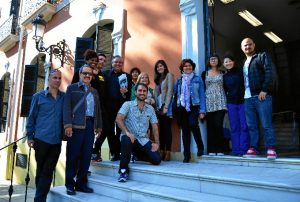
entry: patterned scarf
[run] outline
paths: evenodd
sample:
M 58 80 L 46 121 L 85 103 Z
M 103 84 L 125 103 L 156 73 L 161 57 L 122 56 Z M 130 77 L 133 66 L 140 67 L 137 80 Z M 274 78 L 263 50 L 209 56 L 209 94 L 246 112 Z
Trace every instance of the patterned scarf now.
M 191 98 L 190 91 L 191 79 L 193 78 L 194 74 L 195 73 L 188 74 L 190 75 L 182 73 L 182 80 L 181 91 L 180 98 L 181 106 L 183 106 L 186 110 L 188 113 L 190 110 L 190 96 Z

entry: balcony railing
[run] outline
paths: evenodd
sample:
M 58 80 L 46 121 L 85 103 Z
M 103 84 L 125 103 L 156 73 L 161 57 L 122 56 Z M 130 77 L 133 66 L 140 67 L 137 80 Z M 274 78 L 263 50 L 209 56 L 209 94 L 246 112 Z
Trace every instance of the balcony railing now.
M 18 40 L 18 29 L 17 18 L 15 15 L 11 15 L 9 19 L 5 21 L 1 26 L 0 24 L 0 50 L 5 52 L 10 49 L 15 45 Z
M 33 18 L 37 16 L 38 14 L 42 14 L 44 16 L 43 18 L 47 23 L 50 19 L 51 21 L 52 16 L 55 14 L 56 10 L 57 1 L 51 0 L 24 0 L 24 10 L 21 21 L 22 25 L 28 28 L 31 28 L 31 23 Z

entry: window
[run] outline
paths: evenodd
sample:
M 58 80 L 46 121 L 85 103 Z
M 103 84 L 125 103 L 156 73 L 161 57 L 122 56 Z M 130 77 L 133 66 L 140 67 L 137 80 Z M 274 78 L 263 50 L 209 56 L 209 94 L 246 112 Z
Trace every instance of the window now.
M 10 90 L 9 85 L 10 77 L 10 73 L 6 73 L 3 77 L 2 81 L 1 79 L 0 82 L 0 103 L 2 103 L 2 105 L 0 107 L 0 132 L 4 132 L 5 130 L 7 119 L 8 106 Z

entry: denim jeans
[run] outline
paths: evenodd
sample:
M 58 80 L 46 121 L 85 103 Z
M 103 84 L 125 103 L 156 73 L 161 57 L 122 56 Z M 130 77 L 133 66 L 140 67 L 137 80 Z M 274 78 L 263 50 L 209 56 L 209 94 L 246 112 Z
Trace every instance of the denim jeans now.
M 244 104 L 227 104 L 228 112 L 230 123 L 231 135 L 232 149 L 232 153 L 235 154 L 242 154 L 246 153 L 249 147 L 249 134 L 247 125 L 246 121 Z
M 262 127 L 264 131 L 264 136 L 266 148 L 274 148 L 275 146 L 275 136 L 273 127 L 272 122 L 272 96 L 268 95 L 265 100 L 261 101 L 258 98 L 258 96 L 252 97 L 245 99 L 245 111 L 248 128 L 250 136 L 250 147 L 258 148 L 259 138 L 258 117 L 261 122 Z

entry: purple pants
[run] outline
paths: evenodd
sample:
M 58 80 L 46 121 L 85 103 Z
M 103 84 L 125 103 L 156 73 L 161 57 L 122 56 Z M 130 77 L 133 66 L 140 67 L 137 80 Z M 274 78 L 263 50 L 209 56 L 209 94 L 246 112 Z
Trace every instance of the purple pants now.
M 245 115 L 244 104 L 227 104 L 229 118 L 231 130 L 232 151 L 233 154 L 242 154 L 246 153 L 248 148 L 249 148 L 249 134 Z

